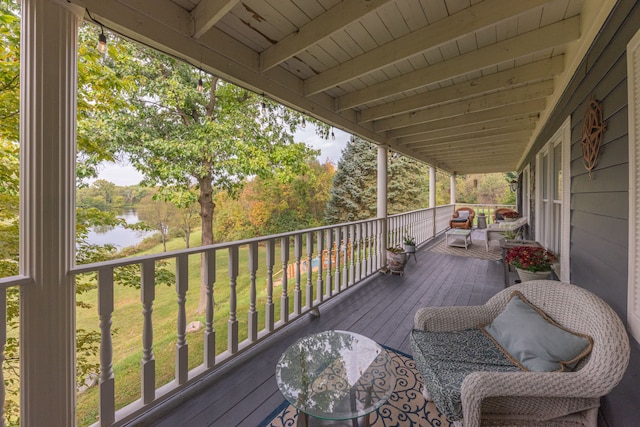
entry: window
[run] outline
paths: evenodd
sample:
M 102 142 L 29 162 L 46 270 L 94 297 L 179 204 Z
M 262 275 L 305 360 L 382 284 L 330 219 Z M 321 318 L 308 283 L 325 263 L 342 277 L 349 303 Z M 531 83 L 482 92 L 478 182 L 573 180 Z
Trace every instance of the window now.
M 570 205 L 569 201 L 570 185 L 569 163 L 570 157 L 570 119 L 568 118 L 538 154 L 536 160 L 536 216 L 535 239 L 558 256 L 560 264 L 559 278 L 565 282 L 570 282 L 569 246 L 570 242 Z

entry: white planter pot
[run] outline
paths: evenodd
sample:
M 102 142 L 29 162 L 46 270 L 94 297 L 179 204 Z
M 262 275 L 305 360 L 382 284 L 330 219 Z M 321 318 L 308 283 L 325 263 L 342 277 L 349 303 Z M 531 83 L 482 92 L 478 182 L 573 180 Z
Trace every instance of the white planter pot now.
M 407 261 L 407 254 L 403 252 L 397 253 L 387 250 L 387 258 L 389 269 L 391 273 L 403 275 L 404 273 L 404 268 Z
M 551 271 L 547 271 L 533 272 L 516 268 L 521 281 L 522 282 L 534 280 L 547 280 L 551 278 Z
M 416 251 L 416 247 L 417 246 L 413 245 L 404 244 L 404 249 L 405 253 L 415 253 Z

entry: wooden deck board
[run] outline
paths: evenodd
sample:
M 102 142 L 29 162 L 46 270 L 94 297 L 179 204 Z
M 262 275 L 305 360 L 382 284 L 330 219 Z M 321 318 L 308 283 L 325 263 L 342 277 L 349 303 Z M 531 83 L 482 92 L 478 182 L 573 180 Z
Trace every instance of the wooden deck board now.
M 138 421 L 138 425 L 169 426 L 185 425 L 194 426 L 255 426 L 273 411 L 283 400 L 275 382 L 275 366 L 282 352 L 297 339 L 316 332 L 331 329 L 349 330 L 369 337 L 384 345 L 410 354 L 409 337 L 415 313 L 420 307 L 450 305 L 481 305 L 494 294 L 503 288 L 501 264 L 491 261 L 452 256 L 421 250 L 417 254 L 417 261 L 412 259 L 408 262 L 404 276 L 378 274 L 349 290 L 342 296 L 321 306 L 321 317 L 304 316 L 273 337 L 258 345 L 243 357 L 243 361 L 214 374 L 206 380 L 207 385 L 193 396 L 186 395 L 180 405 L 170 404 L 171 409 L 161 416 L 156 415 L 154 420 Z

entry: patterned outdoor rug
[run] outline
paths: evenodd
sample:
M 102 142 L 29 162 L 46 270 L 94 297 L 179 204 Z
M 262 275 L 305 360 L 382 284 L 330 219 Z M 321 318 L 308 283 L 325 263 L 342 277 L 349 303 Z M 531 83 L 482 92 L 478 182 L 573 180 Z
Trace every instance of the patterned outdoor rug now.
M 423 386 L 420 374 L 416 371 L 414 361 L 410 356 L 398 351 L 387 348 L 396 368 L 397 383 L 394 391 L 387 403 L 381 406 L 378 410 L 370 415 L 371 427 L 389 427 L 393 426 L 414 427 L 421 426 L 444 427 L 453 426 L 438 410 L 433 402 L 426 400 L 421 392 Z M 285 401 L 268 417 L 258 427 L 286 427 L 295 426 L 297 422 L 297 410 Z
M 489 251 L 486 251 L 485 240 L 474 239 L 472 234 L 472 244 L 467 249 L 458 247 L 448 246 L 445 238 L 427 250 L 450 255 L 476 258 L 494 261 L 499 261 L 502 257 L 502 251 L 497 241 L 490 241 Z

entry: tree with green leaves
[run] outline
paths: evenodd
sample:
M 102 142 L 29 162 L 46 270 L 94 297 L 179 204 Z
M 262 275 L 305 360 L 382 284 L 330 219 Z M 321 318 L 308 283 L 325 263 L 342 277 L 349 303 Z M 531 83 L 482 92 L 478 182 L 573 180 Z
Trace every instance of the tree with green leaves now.
M 263 177 L 275 176 L 288 181 L 307 169 L 307 161 L 317 153 L 303 144 L 294 142 L 293 134 L 303 118 L 300 114 L 249 91 L 205 74 L 188 64 L 153 50 L 122 40 L 111 39 L 110 46 L 117 43 L 125 46 L 126 56 L 112 51 L 103 63 L 115 74 L 129 76 L 133 83 L 123 88 L 122 95 L 127 105 L 113 109 L 105 120 L 106 126 L 94 133 L 116 152 L 126 155 L 133 166 L 143 174 L 145 185 L 161 187 L 165 190 L 183 191 L 193 188 L 198 190 L 203 245 L 213 244 L 214 193 L 223 190 L 235 195 L 249 176 Z M 203 311 L 206 303 L 205 283 L 202 283 L 199 311 Z M 196 88 L 199 79 L 204 83 L 202 92 Z M 326 135 L 326 127 L 320 126 L 321 131 Z
M 0 0 L 0 124 L 0 139 L 17 142 L 19 129 L 19 88 L 20 66 L 19 46 L 20 42 L 20 21 L 17 14 L 18 6 L 11 0 Z
M 377 149 L 375 145 L 355 136 L 343 151 L 341 160 L 339 161 L 325 215 L 328 222 L 333 224 L 373 218 L 377 217 Z M 387 186 L 388 214 L 394 214 L 426 207 L 428 203 L 428 170 L 426 165 L 396 153 L 392 153 L 388 160 L 388 182 Z
M 169 231 L 176 227 L 178 216 L 178 209 L 174 204 L 157 198 L 153 195 L 148 195 L 143 199 L 141 204 L 138 209 L 138 217 L 152 229 L 156 231 L 160 234 L 164 252 L 167 251 L 166 243 L 169 236 Z

